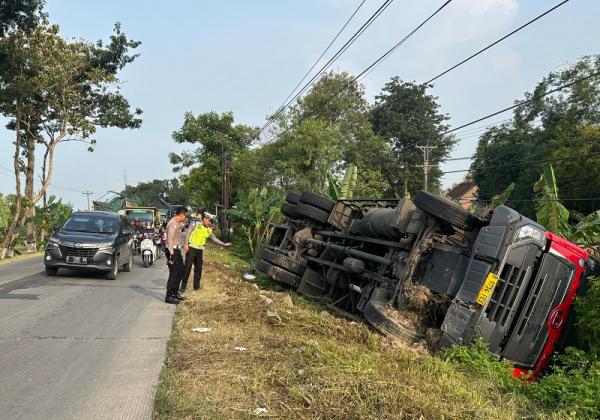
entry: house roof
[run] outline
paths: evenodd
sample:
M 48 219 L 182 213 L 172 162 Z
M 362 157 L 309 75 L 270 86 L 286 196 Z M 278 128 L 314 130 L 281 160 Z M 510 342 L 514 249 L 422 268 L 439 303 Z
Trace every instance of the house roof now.
M 471 190 L 478 186 L 472 181 L 463 181 L 455 186 L 447 193 L 447 197 L 451 199 L 457 199 L 462 197 Z

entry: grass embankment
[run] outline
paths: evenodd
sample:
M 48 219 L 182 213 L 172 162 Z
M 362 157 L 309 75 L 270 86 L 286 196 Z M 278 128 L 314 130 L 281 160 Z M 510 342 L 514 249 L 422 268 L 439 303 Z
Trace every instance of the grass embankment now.
M 239 269 L 246 263 L 220 250 L 210 248 L 206 251 L 202 291 L 188 294 L 189 301 L 179 305 L 155 404 L 155 418 L 162 419 L 214 418 L 249 418 L 258 415 L 288 418 L 498 418 L 502 419 L 543 416 L 539 410 L 521 394 L 501 390 L 491 371 L 489 376 L 467 372 L 453 362 L 425 354 L 422 349 L 393 345 L 363 324 L 350 321 L 324 311 L 321 305 L 284 291 L 261 277 L 257 286 L 242 280 Z M 203 333 L 191 331 L 198 327 L 209 327 L 211 331 Z M 237 260 L 237 271 L 230 267 L 231 260 Z M 275 311 L 281 320 L 268 315 L 267 311 Z M 269 306 L 267 298 L 274 300 Z

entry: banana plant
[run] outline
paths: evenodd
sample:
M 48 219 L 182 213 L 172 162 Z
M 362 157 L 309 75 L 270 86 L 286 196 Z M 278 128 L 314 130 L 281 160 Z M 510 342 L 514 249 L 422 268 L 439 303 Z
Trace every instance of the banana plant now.
M 327 193 L 332 200 L 345 200 L 353 198 L 353 193 L 357 184 L 357 166 L 353 164 L 346 168 L 341 185 L 331 174 L 327 173 L 328 183 L 328 189 Z
M 534 191 L 537 195 L 536 210 L 537 221 L 551 231 L 572 241 L 583 247 L 588 247 L 600 244 L 600 209 L 584 217 L 574 226 L 569 224 L 570 212 L 561 202 L 558 195 L 558 189 L 552 165 L 548 165 L 538 181 L 534 186 Z
M 489 206 L 492 209 L 494 209 L 501 205 L 503 205 L 507 202 L 511 195 L 514 190 L 516 184 L 513 181 L 501 194 L 492 200 Z

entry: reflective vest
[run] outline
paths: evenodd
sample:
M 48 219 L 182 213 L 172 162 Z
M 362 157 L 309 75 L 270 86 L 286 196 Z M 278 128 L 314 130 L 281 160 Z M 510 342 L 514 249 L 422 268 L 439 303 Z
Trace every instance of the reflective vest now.
M 190 247 L 198 249 L 202 249 L 204 246 L 207 240 L 212 234 L 212 229 L 198 223 L 196 224 L 194 229 L 190 235 L 188 239 L 188 243 Z

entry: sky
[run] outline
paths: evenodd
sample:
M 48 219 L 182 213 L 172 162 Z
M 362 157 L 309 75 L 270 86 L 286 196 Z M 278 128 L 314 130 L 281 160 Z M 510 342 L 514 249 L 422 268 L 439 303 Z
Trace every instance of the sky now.
M 200 113 L 232 111 L 237 122 L 259 127 L 288 95 L 359 4 L 360 0 L 239 0 L 166 2 L 154 0 L 47 0 L 46 10 L 52 23 L 60 24 L 62 35 L 90 40 L 108 39 L 115 22 L 121 22 L 123 31 L 132 39 L 141 41 L 140 57 L 121 72 L 124 93 L 133 107 L 143 108 L 143 125 L 139 130 L 98 129 L 96 150 L 90 154 L 82 144 L 69 143 L 58 146 L 55 172 L 50 191 L 79 208 L 87 208 L 85 191 L 92 191 L 91 199 L 99 199 L 109 191 L 121 191 L 126 184 L 175 177 L 167 155 L 186 148 L 171 141 L 171 133 L 182 125 L 184 112 Z M 451 126 L 455 127 L 510 105 L 551 71 L 570 64 L 583 55 L 598 53 L 600 2 L 595 0 L 572 0 L 550 14 L 456 70 L 437 80 L 430 93 L 437 96 L 442 112 L 449 114 Z M 545 0 L 454 0 L 362 81 L 368 101 L 372 102 L 386 82 L 394 75 L 408 81 L 423 82 L 560 2 Z M 334 64 L 333 69 L 358 74 L 442 4 L 443 0 L 395 0 L 375 22 Z M 14 192 L 14 181 L 9 171 L 12 166 L 12 133 L 0 127 L 0 194 Z M 337 50 L 384 1 L 367 0 L 331 49 L 330 54 Z M 459 142 L 452 153 L 453 157 L 469 156 L 475 151 L 478 131 L 458 131 Z M 443 171 L 468 169 L 469 161 L 458 160 L 442 164 Z M 464 173 L 446 174 L 442 184 L 447 187 L 462 179 Z M 490 124 L 510 117 L 509 113 L 490 119 Z

